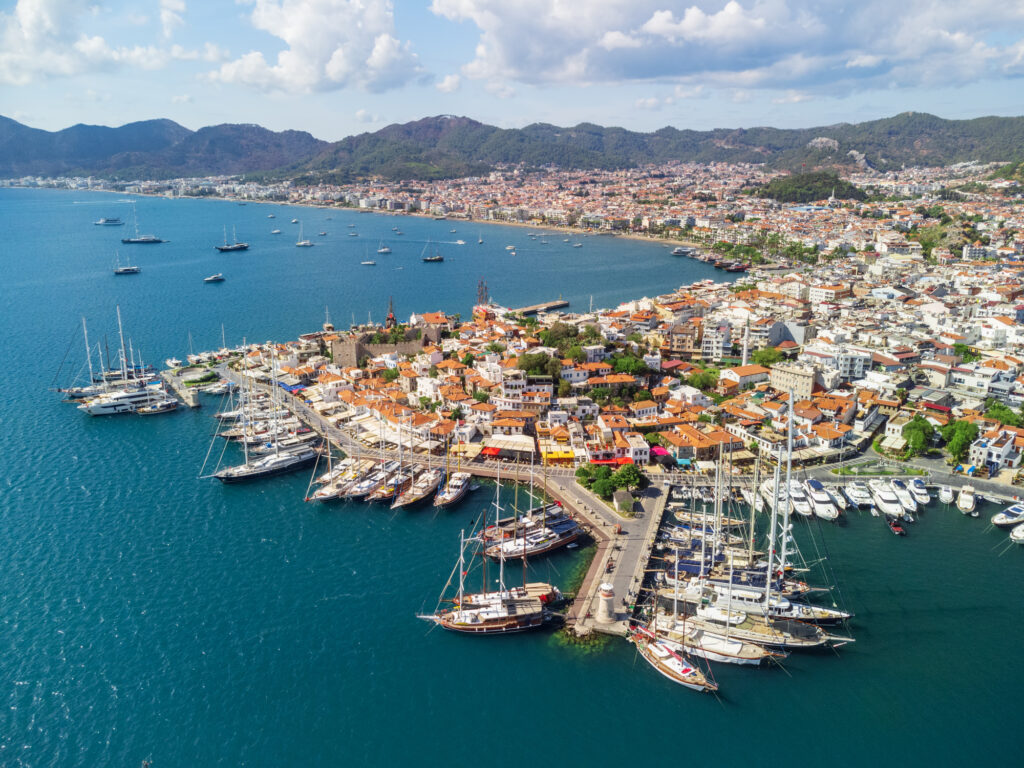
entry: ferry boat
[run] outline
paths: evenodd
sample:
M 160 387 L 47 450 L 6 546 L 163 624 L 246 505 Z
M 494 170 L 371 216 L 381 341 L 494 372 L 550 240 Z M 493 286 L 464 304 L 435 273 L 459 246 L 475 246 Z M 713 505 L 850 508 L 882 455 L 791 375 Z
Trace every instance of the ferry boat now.
M 433 506 L 437 508 L 445 508 L 457 504 L 469 492 L 472 475 L 466 472 L 455 472 L 450 475 L 443 489 L 437 493 L 433 502 Z
M 95 225 L 106 226 L 121 226 L 125 224 L 120 218 L 114 217 L 105 217 L 92 223 Z

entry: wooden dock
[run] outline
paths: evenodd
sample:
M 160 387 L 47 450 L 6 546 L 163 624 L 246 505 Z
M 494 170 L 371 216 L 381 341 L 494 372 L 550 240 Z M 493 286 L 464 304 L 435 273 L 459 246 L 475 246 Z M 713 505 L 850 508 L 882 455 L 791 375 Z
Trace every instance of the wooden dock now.
M 563 308 L 569 306 L 570 302 L 561 298 L 557 300 L 548 301 L 512 310 L 512 312 L 526 316 L 540 312 Z

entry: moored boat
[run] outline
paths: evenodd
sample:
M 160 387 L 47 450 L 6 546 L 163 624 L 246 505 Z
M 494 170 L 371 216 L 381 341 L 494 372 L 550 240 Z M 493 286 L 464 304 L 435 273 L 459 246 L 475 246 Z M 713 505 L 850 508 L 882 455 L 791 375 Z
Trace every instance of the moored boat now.
M 469 492 L 472 475 L 466 472 L 457 472 L 450 474 L 445 485 L 436 495 L 432 505 L 438 508 L 444 508 L 457 504 Z
M 957 499 L 957 507 L 963 514 L 977 517 L 978 513 L 976 507 L 976 497 L 974 488 L 970 485 L 964 485 L 959 492 Z
M 712 692 L 718 690 L 718 685 L 708 679 L 699 669 L 687 662 L 681 645 L 658 637 L 646 627 L 634 626 L 629 637 L 642 657 L 660 674 L 673 682 L 690 689 L 702 692 Z
M 955 493 L 951 486 L 941 485 L 939 488 L 938 496 L 941 503 L 946 504 L 952 504 L 955 500 Z
M 997 527 L 1004 528 L 1012 528 L 1024 522 L 1024 504 L 1020 503 L 1016 503 L 1009 507 L 994 515 L 991 519 L 992 524 Z

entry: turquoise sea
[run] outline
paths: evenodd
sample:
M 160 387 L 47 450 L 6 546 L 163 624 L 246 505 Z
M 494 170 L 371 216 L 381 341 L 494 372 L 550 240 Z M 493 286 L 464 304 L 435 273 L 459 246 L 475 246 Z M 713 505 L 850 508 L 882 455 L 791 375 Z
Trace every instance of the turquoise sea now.
M 116 346 L 115 304 L 120 304 L 127 332 L 147 362 L 187 354 L 190 331 L 196 350 L 220 346 L 222 323 L 227 341 L 285 339 L 320 327 L 326 305 L 336 323 L 382 317 L 391 295 L 398 315 L 442 309 L 467 313 L 483 277 L 497 301 L 514 306 L 565 296 L 575 308 L 604 305 L 724 274 L 653 244 L 603 237 L 587 237 L 577 250 L 552 233 L 544 246 L 516 228 L 207 200 L 136 199 L 140 229 L 171 240 L 158 246 L 120 246 L 129 229 L 92 226 L 102 216 L 133 217 L 124 195 L 0 189 L 1 295 L 4 364 L 0 369 L 0 426 L 5 436 L 0 523 L 0 766 L 188 766 L 435 765 L 616 765 L 645 760 L 744 766 L 810 761 L 846 765 L 1020 764 L 1017 723 L 1024 662 L 1018 648 L 1024 628 L 1024 551 L 1005 551 L 1005 535 L 987 528 L 990 503 L 976 521 L 935 505 L 899 540 L 875 517 L 853 514 L 845 526 L 795 526 L 807 557 L 827 556 L 858 642 L 835 652 L 790 656 L 783 669 L 713 668 L 722 690 L 717 698 L 680 689 L 655 674 L 620 640 L 591 651 L 565 646 L 553 635 L 468 639 L 429 629 L 413 615 L 433 605 L 456 557 L 458 536 L 488 501 L 486 489 L 441 515 L 429 508 L 400 512 L 356 504 L 320 508 L 303 502 L 306 475 L 235 487 L 197 478 L 213 427 L 214 398 L 198 411 L 154 417 L 87 418 L 47 389 L 83 366 L 79 318 L 86 315 L 92 340 Z M 532 576 L 565 584 L 581 557 L 579 550 L 534 563 Z M 224 225 L 252 244 L 249 252 L 218 255 Z M 113 277 L 115 250 L 143 268 L 137 276 Z M 445 253 L 444 265 L 419 262 L 428 239 Z M 297 217 L 316 248 L 296 250 Z M 216 271 L 228 279 L 213 286 L 200 281 Z M 391 256 L 374 254 L 381 240 L 393 248 Z M 377 267 L 359 267 L 368 250 Z

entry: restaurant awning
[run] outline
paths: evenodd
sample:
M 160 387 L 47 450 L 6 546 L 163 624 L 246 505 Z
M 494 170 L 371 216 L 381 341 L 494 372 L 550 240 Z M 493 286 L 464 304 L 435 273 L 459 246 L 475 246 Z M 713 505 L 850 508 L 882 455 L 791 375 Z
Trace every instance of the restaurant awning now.
M 484 447 L 479 453 L 486 456 L 499 456 L 501 452 L 501 449 L 497 447 Z

